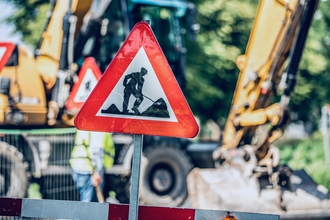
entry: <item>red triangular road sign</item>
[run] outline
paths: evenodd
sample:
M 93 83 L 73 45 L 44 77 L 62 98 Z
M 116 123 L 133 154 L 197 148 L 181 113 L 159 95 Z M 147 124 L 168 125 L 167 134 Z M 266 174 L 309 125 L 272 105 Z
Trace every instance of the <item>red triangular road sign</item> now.
M 0 72 L 1 70 L 5 65 L 8 61 L 8 60 L 10 57 L 15 47 L 15 45 L 14 43 L 6 42 L 0 42 Z
M 129 35 L 95 87 L 77 115 L 74 122 L 76 127 L 81 130 L 151 135 L 191 138 L 197 135 L 199 129 L 196 121 L 192 113 L 169 65 L 149 25 L 145 22 L 139 22 L 134 27 Z
M 90 58 L 86 58 L 78 76 L 78 80 L 74 85 L 71 92 L 66 104 L 67 109 L 71 110 L 76 109 L 80 109 L 95 86 L 100 78 L 101 78 L 102 74 L 95 61 L 94 58 L 88 57 Z

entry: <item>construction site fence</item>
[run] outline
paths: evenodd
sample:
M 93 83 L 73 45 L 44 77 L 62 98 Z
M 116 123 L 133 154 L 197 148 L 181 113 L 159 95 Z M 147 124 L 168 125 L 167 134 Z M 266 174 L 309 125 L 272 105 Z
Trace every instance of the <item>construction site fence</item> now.
M 9 172 L 17 173 L 21 167 L 11 161 L 23 160 L 17 162 L 22 162 L 26 170 L 21 179 L 27 175 L 28 183 L 28 193 L 24 197 L 50 199 L 79 201 L 79 195 L 77 191 L 71 175 L 71 169 L 69 163 L 70 155 L 74 145 L 74 140 L 76 128 L 54 128 L 50 129 L 34 129 L 28 130 L 0 129 L 0 143 L 5 144 L 8 150 L 16 153 L 0 153 L 0 171 L 1 175 L 5 180 L 0 185 L 1 196 L 7 196 L 3 194 L 11 187 L 10 191 L 14 191 L 19 188 L 7 185 L 14 183 L 14 179 L 9 180 L 9 178 L 15 178 Z M 38 159 L 33 159 L 32 155 Z M 16 157 L 14 158 L 7 158 L 9 157 Z
M 57 200 L 50 200 L 11 198 L 0 198 L 0 216 L 7 216 L 7 219 L 59 219 L 100 220 L 129 220 L 129 204 L 92 203 L 88 202 L 67 201 Z M 144 220 L 225 220 L 229 219 L 232 220 L 277 220 L 281 218 L 277 215 L 237 212 L 233 212 L 213 210 L 204 210 L 185 208 L 156 207 L 154 206 L 139 206 L 137 219 Z

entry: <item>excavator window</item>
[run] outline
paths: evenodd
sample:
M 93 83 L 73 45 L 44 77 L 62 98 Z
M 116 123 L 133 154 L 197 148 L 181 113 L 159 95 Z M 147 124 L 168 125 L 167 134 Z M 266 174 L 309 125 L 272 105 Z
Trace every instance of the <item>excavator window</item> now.
M 180 23 L 180 18 L 177 14 L 176 8 L 168 7 L 163 7 L 155 5 L 150 5 L 136 4 L 132 10 L 131 16 L 132 24 L 136 23 L 143 20 L 149 20 L 152 29 L 171 67 L 173 72 L 177 78 L 178 82 L 182 88 L 185 80 L 184 71 L 184 56 L 185 50 L 182 39 L 182 34 Z
M 183 46 L 182 44 L 181 31 L 178 19 L 175 15 L 175 9 L 163 7 L 155 6 L 140 5 L 136 5 L 133 11 L 133 24 L 143 20 L 150 20 L 150 25 L 161 47 L 169 62 L 173 62 L 178 60 L 179 54 Z
M 124 19 L 123 12 L 121 9 L 120 0 L 112 0 L 107 8 L 101 18 L 100 18 L 95 21 L 97 28 L 93 27 L 94 28 L 88 39 L 83 47 L 82 53 L 80 57 L 77 62 L 80 67 L 86 57 L 94 57 L 97 62 L 101 72 L 104 72 L 106 68 L 114 57 L 114 56 L 121 46 L 125 39 L 124 26 Z M 97 5 L 93 5 L 93 8 L 98 8 Z
M 183 44 L 181 24 L 180 19 L 183 19 L 183 14 L 179 15 L 178 10 L 180 9 L 173 7 L 166 7 L 162 5 L 152 5 L 136 3 L 130 5 L 126 7 L 125 1 L 113 0 L 111 2 L 105 10 L 100 19 L 94 21 L 94 22 L 90 27 L 91 31 L 89 31 L 90 35 L 83 45 L 84 48 L 77 61 L 79 67 L 86 57 L 94 57 L 98 64 L 101 71 L 103 73 L 117 52 L 127 36 L 127 28 L 132 29 L 135 24 L 144 20 L 149 20 L 152 29 L 162 49 L 181 88 L 184 89 L 185 77 L 185 56 L 185 49 Z M 95 10 L 99 9 L 98 5 L 94 5 Z
M 99 60 L 100 62 L 101 67 L 105 68 L 110 62 L 114 57 L 117 51 L 118 51 L 125 39 L 124 25 L 124 21 L 123 12 L 120 8 L 119 1 L 112 1 L 110 5 L 105 12 L 103 16 L 103 18 L 107 20 L 107 25 L 106 32 L 102 40 L 102 44 L 100 48 Z

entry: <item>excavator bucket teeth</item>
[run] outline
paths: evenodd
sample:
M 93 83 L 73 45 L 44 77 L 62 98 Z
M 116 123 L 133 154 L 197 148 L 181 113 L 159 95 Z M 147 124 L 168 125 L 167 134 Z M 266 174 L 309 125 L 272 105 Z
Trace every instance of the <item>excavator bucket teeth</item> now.
M 192 207 L 200 209 L 210 209 L 249 212 L 259 213 L 276 214 L 281 216 L 281 219 L 330 219 L 330 206 L 329 195 L 326 190 L 322 190 L 322 187 L 314 183 L 304 170 L 294 171 L 290 178 L 292 185 L 291 191 L 287 189 L 275 188 L 270 186 L 260 189 L 260 183 L 257 177 L 252 176 L 244 176 L 239 169 L 231 166 L 216 168 L 217 169 L 204 169 L 194 168 L 188 176 L 187 179 L 189 198 Z

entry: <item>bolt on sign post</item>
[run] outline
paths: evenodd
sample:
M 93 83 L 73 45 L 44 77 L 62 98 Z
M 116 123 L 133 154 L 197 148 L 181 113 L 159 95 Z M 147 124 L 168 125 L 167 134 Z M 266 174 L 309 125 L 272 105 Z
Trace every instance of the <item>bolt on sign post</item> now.
M 167 61 L 152 30 L 147 22 L 139 22 L 134 27 L 110 64 L 90 94 L 75 118 L 74 122 L 77 129 L 83 130 L 105 132 L 113 132 L 134 134 L 134 147 L 132 167 L 132 182 L 130 196 L 129 220 L 136 220 L 138 212 L 138 197 L 141 157 L 142 151 L 143 135 L 171 136 L 174 137 L 191 138 L 196 136 L 199 130 L 198 125 Z

